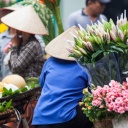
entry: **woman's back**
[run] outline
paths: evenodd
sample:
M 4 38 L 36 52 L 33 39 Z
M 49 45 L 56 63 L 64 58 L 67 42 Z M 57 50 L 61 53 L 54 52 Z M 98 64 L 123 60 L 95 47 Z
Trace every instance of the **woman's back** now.
M 35 113 L 33 119 L 33 123 L 34 125 L 39 124 L 49 124 L 62 123 L 70 120 L 75 117 L 76 113 L 76 107 L 78 106 L 78 102 L 82 99 L 83 96 L 82 91 L 87 85 L 87 76 L 77 64 L 75 61 L 69 61 L 58 59 L 52 57 L 50 58 L 49 58 L 45 64 L 40 77 L 40 84 L 42 88 L 43 86 L 42 92 L 35 109 Z

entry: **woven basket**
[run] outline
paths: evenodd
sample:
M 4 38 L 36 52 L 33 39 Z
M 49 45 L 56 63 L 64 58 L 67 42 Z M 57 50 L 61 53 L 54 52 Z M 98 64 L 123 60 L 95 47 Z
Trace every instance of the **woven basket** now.
M 112 122 L 113 121 L 109 119 L 105 119 L 103 120 L 94 122 L 93 125 L 94 123 L 94 128 L 113 128 Z
M 18 101 L 23 99 L 26 98 L 30 97 L 34 95 L 39 91 L 41 90 L 40 86 L 38 87 L 36 87 L 25 92 L 18 94 L 10 96 L 5 96 L 7 97 L 0 98 L 0 102 L 6 101 L 10 101 L 8 100 L 12 99 L 12 101 Z
M 16 112 L 12 109 L 10 109 L 4 112 L 0 112 L 0 120 L 7 118 L 8 118 L 13 114 Z

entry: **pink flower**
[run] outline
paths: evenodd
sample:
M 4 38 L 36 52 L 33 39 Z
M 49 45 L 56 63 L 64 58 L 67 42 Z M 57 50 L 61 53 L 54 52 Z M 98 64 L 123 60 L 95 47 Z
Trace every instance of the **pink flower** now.
M 114 33 L 111 29 L 110 34 L 111 38 L 115 41 L 116 41 L 116 33 Z
M 100 108 L 104 108 L 104 105 L 101 105 Z
M 125 110 L 128 111 L 128 107 L 125 107 Z
M 113 88 L 120 88 L 120 86 L 121 86 L 119 82 L 112 80 L 111 80 L 109 84 L 109 86 L 111 86 Z
M 122 31 L 120 30 L 118 30 L 118 35 L 123 42 L 124 39 L 124 35 Z
M 11 48 L 12 46 L 12 42 L 9 42 L 5 48 L 4 49 L 4 53 L 6 53 L 7 54 Z
M 99 100 L 94 100 L 96 101 L 92 101 L 92 105 L 94 106 L 98 106 L 97 107 L 101 105 L 101 101 Z
M 122 114 L 125 113 L 125 109 L 122 107 L 121 106 L 118 110 L 118 113 Z

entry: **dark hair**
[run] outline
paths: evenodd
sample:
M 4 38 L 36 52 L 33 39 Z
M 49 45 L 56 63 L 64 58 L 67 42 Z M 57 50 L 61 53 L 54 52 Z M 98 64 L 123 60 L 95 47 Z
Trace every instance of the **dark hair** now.
M 89 1 L 94 2 L 98 1 L 96 0 L 85 0 L 85 3 L 87 6 Z

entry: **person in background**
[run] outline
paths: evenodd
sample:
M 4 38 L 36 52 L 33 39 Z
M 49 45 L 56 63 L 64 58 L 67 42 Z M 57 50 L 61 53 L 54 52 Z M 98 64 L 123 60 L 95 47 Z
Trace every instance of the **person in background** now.
M 35 108 L 33 117 L 32 124 L 36 128 L 91 128 L 94 126 L 93 125 L 84 114 L 82 110 L 78 104 L 81 100 L 83 96 L 82 91 L 82 90 L 88 86 L 88 77 L 86 73 L 80 68 L 74 58 L 68 56 L 70 54 L 66 48 L 71 48 L 70 44 L 69 44 L 64 40 L 66 39 L 73 40 L 73 37 L 69 35 L 71 33 L 75 34 L 77 27 L 72 27 L 66 31 L 53 40 L 45 47 L 46 53 L 47 53 L 52 56 L 45 62 L 45 63 L 43 67 L 42 72 L 40 76 L 40 86 L 42 87 L 42 91 Z
M 14 31 L 13 34 L 10 35 L 12 44 L 10 59 L 9 61 L 10 69 L 11 70 L 13 74 L 18 74 L 21 76 L 26 79 L 28 77 L 39 77 L 42 67 L 44 63 L 43 51 L 41 46 L 37 39 L 36 40 L 35 35 L 44 35 L 48 34 L 42 22 L 32 6 L 29 6 L 22 8 L 14 11 L 1 18 L 1 21 L 11 28 L 9 29 Z M 28 106 L 26 114 L 32 116 L 32 113 L 30 108 L 28 112 Z M 16 125 L 15 123 L 11 123 L 7 126 L 11 126 L 16 127 Z
M 7 46 L 10 41 L 11 41 L 11 37 L 10 34 L 13 34 L 13 30 L 10 29 L 4 24 L 2 22 L 0 26 L 1 27 L 3 27 L 1 29 L 0 27 L 0 29 L 2 30 L 4 26 L 4 28 L 7 28 L 5 29 L 4 30 L 4 31 L 0 33 L 0 81 L 6 76 L 10 74 L 11 74 L 11 72 L 7 63 L 6 65 L 4 62 L 4 60 L 7 55 L 4 50 Z M 11 10 L 1 9 L 0 12 L 1 16 L 0 14 L 0 19 L 3 15 L 4 16 L 9 13 L 11 12 Z
M 39 77 L 44 62 L 43 55 L 43 51 L 41 46 L 38 41 L 35 37 L 35 34 L 43 35 L 47 34 L 47 32 L 37 13 L 34 10 L 32 6 L 28 6 L 21 9 L 19 9 L 1 18 L 1 21 L 11 28 L 12 30 L 13 28 L 15 32 L 16 33 L 10 36 L 12 36 L 11 43 L 12 41 L 12 46 L 9 64 L 11 70 L 13 74 L 18 74 L 24 78 L 26 79 L 28 77 Z
M 105 8 L 105 4 L 111 1 L 109 0 L 85 0 L 86 6 L 85 8 L 81 9 L 70 14 L 67 21 L 66 25 L 66 29 L 71 27 L 75 25 L 76 26 L 78 26 L 79 23 L 85 30 L 87 26 L 88 25 L 92 25 L 92 23 L 97 23 L 98 19 L 100 21 L 102 21 L 102 18 L 107 21 L 107 20 L 106 16 L 102 14 Z

